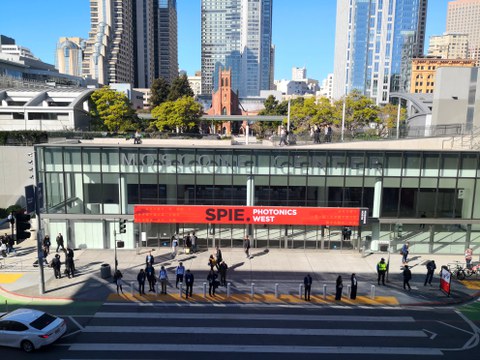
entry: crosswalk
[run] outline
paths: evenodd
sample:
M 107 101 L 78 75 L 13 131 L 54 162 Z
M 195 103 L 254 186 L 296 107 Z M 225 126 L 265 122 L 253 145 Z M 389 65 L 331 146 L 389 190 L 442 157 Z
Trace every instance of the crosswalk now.
M 324 309 L 233 307 L 218 308 L 212 307 L 183 307 L 165 306 L 135 307 L 118 304 L 110 304 L 102 307 L 71 343 L 62 345 L 68 347 L 68 359 L 157 359 L 160 352 L 167 359 L 202 358 L 213 352 L 219 356 L 226 353 L 229 359 L 249 357 L 260 358 L 290 359 L 298 354 L 313 355 L 329 354 L 338 356 L 387 354 L 399 358 L 406 355 L 426 356 L 444 356 L 442 337 L 425 327 L 425 321 L 419 321 L 413 316 L 393 311 L 378 314 L 377 310 L 335 311 Z

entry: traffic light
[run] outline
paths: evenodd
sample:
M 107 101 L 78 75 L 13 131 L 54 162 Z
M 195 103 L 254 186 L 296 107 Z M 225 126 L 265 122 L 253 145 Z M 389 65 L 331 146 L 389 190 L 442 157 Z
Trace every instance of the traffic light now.
M 120 219 L 119 225 L 120 227 L 119 232 L 122 233 L 126 233 L 126 224 L 127 220 L 125 219 Z
M 29 214 L 17 213 L 16 216 L 16 237 L 17 241 L 22 240 L 29 238 L 30 238 L 31 234 L 31 233 L 27 230 L 31 228 L 31 226 L 30 221 L 31 217 Z

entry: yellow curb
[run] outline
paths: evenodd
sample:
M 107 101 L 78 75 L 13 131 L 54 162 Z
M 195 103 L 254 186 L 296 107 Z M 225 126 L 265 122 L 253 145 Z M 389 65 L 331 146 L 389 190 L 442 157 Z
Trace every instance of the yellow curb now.
M 478 290 L 480 290 L 480 280 L 462 280 L 460 281 L 462 285 L 469 289 Z
M 392 296 L 379 296 L 374 299 L 366 296 L 359 296 L 354 300 L 344 297 L 339 301 L 335 300 L 333 296 L 327 296 L 325 300 L 322 296 L 311 296 L 311 301 L 307 301 L 294 295 L 281 295 L 277 298 L 274 294 L 257 294 L 253 297 L 249 294 L 236 294 L 232 295 L 228 298 L 225 294 L 219 294 L 214 297 L 208 296 L 204 298 L 203 295 L 195 294 L 187 299 L 184 297 L 180 298 L 179 294 L 163 294 L 159 295 L 153 294 L 141 295 L 137 294 L 126 293 L 122 294 L 110 294 L 107 299 L 109 302 L 159 302 L 166 303 L 177 302 L 200 303 L 222 303 L 226 302 L 241 303 L 287 304 L 309 303 L 316 304 L 330 304 L 361 305 L 399 305 L 397 298 Z
M 0 274 L 0 284 L 10 284 L 15 282 L 25 274 L 17 273 L 6 273 L 4 274 Z

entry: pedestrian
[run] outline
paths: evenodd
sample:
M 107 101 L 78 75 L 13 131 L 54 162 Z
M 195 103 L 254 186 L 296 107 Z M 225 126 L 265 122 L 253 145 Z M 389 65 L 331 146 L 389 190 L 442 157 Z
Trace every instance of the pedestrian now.
M 134 144 L 141 144 L 142 140 L 141 142 L 141 134 L 140 130 L 136 130 L 135 134 L 134 135 Z
M 377 281 L 379 286 L 380 284 L 380 280 L 381 280 L 383 285 L 385 285 L 385 276 L 387 269 L 387 265 L 384 258 L 381 258 L 380 262 L 377 265 L 377 270 L 378 276 Z
M 406 265 L 404 266 L 403 275 L 403 287 L 405 290 L 408 286 L 408 291 L 412 290 L 411 289 L 409 282 L 411 280 L 412 276 L 411 272 L 408 265 Z
M 190 271 L 191 270 L 187 270 L 185 275 L 186 293 L 186 297 L 188 300 L 188 297 L 192 297 L 193 290 L 194 276 Z
M 304 297 L 306 301 L 310 301 L 311 288 L 312 282 L 312 277 L 308 273 L 304 278 Z
M 154 256 L 152 255 L 152 251 L 150 251 L 148 255 L 146 257 L 146 265 L 150 264 L 151 265 L 153 266 L 154 262 Z
M 65 252 L 64 243 L 64 239 L 62 234 L 60 232 L 56 238 L 57 247 L 56 252 L 58 253 L 60 246 Z
M 177 250 L 179 243 L 179 237 L 177 233 L 176 232 L 172 238 L 172 258 L 175 258 L 177 254 Z
M 351 286 L 350 299 L 356 300 L 357 290 L 358 283 L 357 281 L 356 274 L 354 273 L 352 273 L 351 278 Z
M 319 126 L 315 125 L 314 132 L 314 142 L 315 144 L 319 144 L 320 142 L 320 130 Z
M 209 284 L 209 296 L 215 296 L 216 283 L 217 275 L 212 268 L 209 273 L 207 277 L 207 280 Z
M 185 252 L 186 254 L 190 254 L 192 251 L 192 237 L 189 233 L 186 239 L 186 243 Z
M 220 250 L 219 246 L 216 246 L 216 263 L 217 269 L 218 269 L 223 260 L 221 248 Z
M 176 288 L 178 288 L 178 282 L 183 283 L 183 280 L 185 272 L 185 267 L 184 267 L 182 262 L 180 262 L 176 269 Z
M 140 270 L 137 276 L 137 279 L 139 287 L 139 294 L 142 295 L 142 294 L 145 295 L 145 286 L 146 274 L 144 270 L 145 269 L 140 269 Z
M 246 235 L 244 239 L 243 247 L 247 258 L 250 258 L 250 254 L 249 252 L 251 244 L 250 243 L 249 235 Z
M 7 257 L 7 245 L 2 241 L 0 245 L 0 256 L 3 257 Z
M 167 287 L 168 275 L 166 270 L 164 266 L 161 266 L 161 268 L 159 274 L 159 278 L 161 285 L 161 294 L 167 294 Z
M 288 145 L 287 140 L 288 131 L 287 131 L 283 125 L 282 124 L 280 131 L 280 139 L 279 146 L 282 146 L 282 144 Z
M 70 256 L 68 252 L 66 252 L 65 255 L 65 271 L 68 278 L 74 277 L 74 272 L 73 257 Z
M 65 253 L 66 253 L 66 258 L 69 258 L 70 260 L 71 269 L 72 273 L 72 278 L 73 276 L 73 272 L 75 271 L 74 254 L 74 250 L 68 247 Z
M 421 219 L 427 218 L 426 217 L 426 213 L 427 212 L 423 211 L 420 217 L 421 217 Z M 425 224 L 423 223 L 421 224 L 420 225 L 420 229 L 424 229 L 425 228 Z
M 194 231 L 191 236 L 192 251 L 195 253 L 196 251 L 197 253 L 197 237 Z
M 117 294 L 119 294 L 119 289 L 122 294 L 123 294 L 123 279 L 122 281 L 123 275 L 119 269 L 117 269 L 114 273 L 114 274 L 113 278 L 116 285 Z
M 465 256 L 466 268 L 469 269 L 471 268 L 471 263 L 473 256 L 473 251 L 470 247 L 465 250 Z
M 226 278 L 228 266 L 224 261 L 222 261 L 219 267 L 220 281 L 220 285 L 225 286 L 227 285 L 226 280 Z
M 156 284 L 155 272 L 153 267 L 151 264 L 147 264 L 145 271 L 146 277 L 149 284 L 149 292 L 155 292 L 155 282 Z
M 409 247 L 409 242 L 406 242 L 402 247 L 401 251 L 402 257 L 402 262 L 404 266 L 408 261 Z
M 60 255 L 58 254 L 56 254 L 52 260 L 50 266 L 53 268 L 54 272 L 55 278 L 60 279 L 61 277 L 61 266 Z
M 49 235 L 46 235 L 44 238 L 43 242 L 43 246 L 44 246 L 47 257 L 49 255 L 51 243 Z
M 342 295 L 343 285 L 342 277 L 340 276 L 338 276 L 336 282 L 336 293 L 335 300 L 341 300 Z
M 14 248 L 14 240 L 12 236 L 7 235 L 6 237 L 7 241 L 7 253 L 11 253 L 12 252 L 16 254 L 16 250 Z
M 432 283 L 434 272 L 436 268 L 436 265 L 434 260 L 431 260 L 426 264 L 427 272 L 424 284 L 424 286 L 426 286 L 428 282 L 431 286 L 432 284 Z
M 211 270 L 214 270 L 214 267 L 217 265 L 216 260 L 213 254 L 211 254 L 209 258 L 208 265 L 209 265 Z
M 47 249 L 44 245 L 43 247 L 42 245 L 43 257 L 44 264 L 48 265 L 48 261 L 47 258 L 48 254 Z

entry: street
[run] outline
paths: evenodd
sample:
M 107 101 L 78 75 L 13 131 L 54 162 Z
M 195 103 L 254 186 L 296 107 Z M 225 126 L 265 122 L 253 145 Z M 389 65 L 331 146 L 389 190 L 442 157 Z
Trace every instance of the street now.
M 320 307 L 315 306 L 203 305 L 184 305 L 174 304 L 154 305 L 150 303 L 106 303 L 93 315 L 66 316 L 68 327 L 67 335 L 53 346 L 28 354 L 15 349 L 1 348 L 2 355 L 23 359 L 208 359 L 213 356 L 231 359 L 290 359 L 299 355 L 304 359 L 325 359 L 369 359 L 380 354 L 386 355 L 391 359 L 411 359 L 430 358 L 457 359 L 478 353 L 479 328 L 453 308 L 356 308 L 339 305 Z

